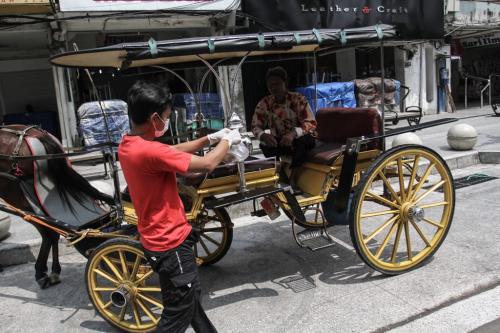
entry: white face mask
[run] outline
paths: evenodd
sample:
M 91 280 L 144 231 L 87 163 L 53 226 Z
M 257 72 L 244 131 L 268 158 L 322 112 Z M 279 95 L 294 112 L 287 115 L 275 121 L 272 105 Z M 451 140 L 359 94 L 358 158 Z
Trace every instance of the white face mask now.
M 167 119 L 165 122 L 158 114 L 158 118 L 162 121 L 164 125 L 162 130 L 158 130 L 155 125 L 153 122 L 153 124 L 155 131 L 154 136 L 157 138 L 163 136 L 167 130 L 168 130 L 169 126 L 170 119 Z

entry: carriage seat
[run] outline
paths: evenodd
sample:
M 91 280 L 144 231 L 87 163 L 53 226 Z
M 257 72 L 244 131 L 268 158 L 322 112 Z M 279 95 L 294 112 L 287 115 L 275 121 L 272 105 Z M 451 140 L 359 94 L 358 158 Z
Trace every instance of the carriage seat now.
M 189 172 L 185 174 L 177 175 L 180 182 L 188 186 L 192 186 L 196 187 L 200 185 L 205 178 L 216 178 L 238 174 L 237 164 L 223 164 L 216 167 L 212 172 L 208 174 L 199 172 Z M 276 166 L 276 162 L 272 159 L 260 159 L 250 156 L 249 156 L 245 162 L 245 172 L 253 172 L 277 167 Z
M 343 146 L 349 138 L 371 135 L 377 135 L 380 133 L 381 123 L 380 115 L 376 109 L 368 108 L 326 108 L 320 110 L 316 113 L 317 129 L 318 136 L 315 148 L 309 151 L 307 161 L 320 164 L 331 165 L 343 152 Z M 374 142 L 367 146 L 368 149 L 373 149 L 378 147 L 380 143 Z
M 34 213 L 47 216 L 59 221 L 65 226 L 75 230 L 80 230 L 101 225 L 105 221 L 109 221 L 109 212 L 105 210 L 97 203 L 95 199 L 82 193 L 82 200 L 77 200 L 68 193 L 65 193 L 69 203 L 64 202 L 61 197 L 60 189 L 58 189 L 49 176 L 48 165 L 48 160 L 38 160 L 33 162 L 34 166 L 34 175 L 33 179 L 22 180 L 22 189 Z M 32 155 L 43 155 L 47 154 L 45 147 L 39 139 L 32 137 L 25 138 Z

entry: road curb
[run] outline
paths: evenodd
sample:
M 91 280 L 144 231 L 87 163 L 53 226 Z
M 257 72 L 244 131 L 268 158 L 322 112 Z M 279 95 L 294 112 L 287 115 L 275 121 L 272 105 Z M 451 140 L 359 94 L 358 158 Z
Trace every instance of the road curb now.
M 479 152 L 479 159 L 481 164 L 500 164 L 500 152 L 494 151 L 482 151 L 484 152 Z
M 9 266 L 22 264 L 36 261 L 41 245 L 41 238 L 31 240 L 18 243 L 9 243 L 8 238 L 0 243 L 0 266 Z M 76 249 L 73 247 L 68 247 L 65 240 L 61 239 L 59 242 L 59 256 L 75 253 Z

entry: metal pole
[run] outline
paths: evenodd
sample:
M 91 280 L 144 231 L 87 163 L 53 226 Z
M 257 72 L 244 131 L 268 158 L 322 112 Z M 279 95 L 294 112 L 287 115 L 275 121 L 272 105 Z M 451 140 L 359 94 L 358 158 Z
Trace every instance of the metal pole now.
M 467 110 L 468 104 L 467 88 L 468 84 L 468 78 L 469 77 L 465 76 L 465 107 Z
M 492 101 L 492 76 L 490 73 L 489 80 L 489 104 L 491 107 Z
M 317 89 L 317 58 L 316 51 L 314 51 L 313 56 L 313 72 L 314 70 L 313 76 L 314 82 L 315 98 L 314 111 L 314 115 L 316 115 L 317 111 L 318 98 Z
M 384 42 L 382 39 L 380 42 L 380 53 L 381 61 L 380 59 L 381 71 L 381 107 L 382 121 L 381 136 L 385 135 L 385 71 L 384 50 Z M 382 150 L 385 150 L 385 146 L 386 144 L 385 139 L 384 137 L 382 144 Z

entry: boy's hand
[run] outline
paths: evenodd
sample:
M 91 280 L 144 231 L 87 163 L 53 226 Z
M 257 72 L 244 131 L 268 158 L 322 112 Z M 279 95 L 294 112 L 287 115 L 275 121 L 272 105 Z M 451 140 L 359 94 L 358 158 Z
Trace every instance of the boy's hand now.
M 211 145 L 218 143 L 224 136 L 231 132 L 231 130 L 227 128 L 224 128 L 214 133 L 208 134 L 207 137 Z

